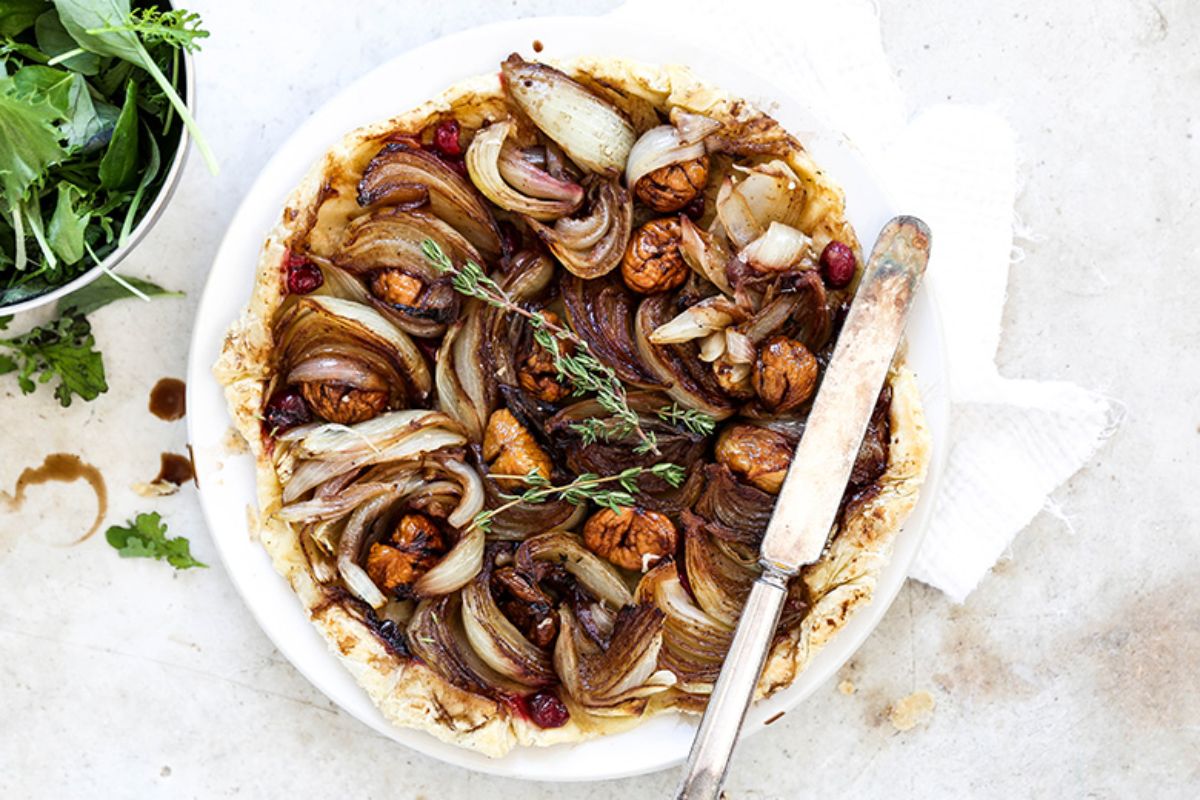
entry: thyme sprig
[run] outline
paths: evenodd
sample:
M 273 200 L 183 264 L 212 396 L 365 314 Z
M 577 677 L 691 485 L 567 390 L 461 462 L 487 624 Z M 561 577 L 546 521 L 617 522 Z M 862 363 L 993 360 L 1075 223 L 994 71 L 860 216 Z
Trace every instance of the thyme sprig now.
M 714 431 L 716 422 L 714 417 L 702 411 L 695 409 L 686 409 L 673 402 L 671 405 L 660 408 L 656 413 L 659 418 L 667 422 L 684 427 L 688 431 L 704 436 L 708 436 Z
M 426 238 L 422 243 L 422 253 L 436 270 L 452 276 L 452 287 L 459 293 L 524 317 L 532 325 L 534 340 L 551 353 L 557 374 L 571 384 L 575 396 L 594 393 L 598 404 L 611 415 L 611 420 L 589 419 L 572 423 L 571 428 L 581 436 L 585 444 L 624 438 L 632 434 L 638 438 L 634 453 L 659 453 L 655 433 L 642 428 L 637 413 L 629 406 L 626 389 L 612 369 L 598 360 L 591 352 L 586 342 L 568 328 L 552 322 L 539 312 L 524 308 L 511 298 L 499 284 L 485 274 L 481 266 L 469 260 L 457 267 L 436 242 Z M 574 353 L 563 347 L 566 343 L 574 344 Z
M 502 493 L 507 502 L 495 508 L 482 511 L 475 516 L 472 527 L 488 532 L 494 518 L 505 511 L 522 503 L 540 504 L 555 496 L 574 505 L 584 505 L 589 502 L 616 511 L 636 504 L 635 496 L 639 491 L 637 479 L 646 474 L 656 476 L 676 488 L 684 482 L 687 473 L 683 467 L 670 463 L 661 463 L 648 467 L 630 467 L 614 475 L 602 476 L 595 473 L 583 473 L 567 484 L 555 485 L 535 470 L 523 475 L 491 474 L 490 478 L 519 480 L 529 487 L 523 493 Z

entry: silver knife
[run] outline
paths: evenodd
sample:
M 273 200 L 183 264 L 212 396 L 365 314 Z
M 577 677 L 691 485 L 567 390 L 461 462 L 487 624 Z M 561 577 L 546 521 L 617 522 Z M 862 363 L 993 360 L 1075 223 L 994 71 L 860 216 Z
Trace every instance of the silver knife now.
M 915 217 L 897 216 L 880 232 L 816 397 L 759 550 L 762 574 L 754 583 L 692 747 L 684 777 L 677 792 L 677 800 L 717 800 L 744 717 L 765 662 L 786 596 L 788 580 L 821 556 L 835 522 L 838 509 L 873 410 L 900 341 L 911 305 L 928 260 L 931 234 L 925 223 Z

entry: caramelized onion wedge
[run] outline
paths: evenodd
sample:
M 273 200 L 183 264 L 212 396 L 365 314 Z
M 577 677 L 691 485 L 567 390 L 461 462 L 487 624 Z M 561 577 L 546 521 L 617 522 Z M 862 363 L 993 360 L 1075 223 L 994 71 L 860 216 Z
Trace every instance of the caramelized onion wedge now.
M 466 157 L 466 165 L 472 181 L 487 198 L 503 209 L 541 220 L 553 220 L 572 212 L 581 204 L 582 196 L 565 199 L 543 199 L 521 193 L 508 184 L 501 172 L 500 161 L 506 139 L 515 126 L 512 120 L 501 120 L 479 131 L 471 142 Z
M 434 155 L 401 142 L 393 142 L 386 145 L 368 164 L 358 185 L 358 203 L 364 207 L 378 205 L 407 205 L 418 201 L 423 193 L 427 198 L 429 210 L 461 233 L 489 260 L 499 257 L 501 250 L 499 231 L 490 211 L 469 182 Z
M 614 106 L 560 71 L 540 63 L 527 62 L 514 53 L 500 66 L 505 89 L 517 105 L 543 133 L 558 144 L 575 163 L 589 171 L 615 177 L 622 172 L 635 141 L 634 128 L 624 114 Z
M 438 598 L 422 600 L 417 606 L 406 630 L 409 647 L 413 654 L 435 673 L 455 686 L 480 695 L 494 697 L 504 694 L 519 694 L 525 689 L 491 669 L 475 652 L 467 641 L 462 623 L 461 600 L 457 593 Z
M 725 297 L 719 295 L 705 299 L 686 309 L 668 322 L 660 326 L 651 332 L 648 338 L 653 344 L 671 344 L 685 342 L 705 337 L 714 332 L 723 330 L 743 315 L 733 302 Z M 711 361 L 721 354 L 717 353 L 712 359 L 704 359 Z
M 579 537 L 564 531 L 555 531 L 528 538 L 517 550 L 516 558 L 518 566 L 531 569 L 534 561 L 551 561 L 561 563 L 591 593 L 615 608 L 620 608 L 632 601 L 632 596 L 623 579 L 614 567 L 587 549 Z
M 563 275 L 560 286 L 563 302 L 571 326 L 586 343 L 594 356 L 612 369 L 623 382 L 644 388 L 660 387 L 662 383 L 643 363 L 632 337 L 632 320 L 637 300 L 620 279 L 611 275 L 603 279 L 585 280 L 573 275 Z
M 735 410 L 734 405 L 721 389 L 709 366 L 700 360 L 695 345 L 691 343 L 656 345 L 650 339 L 653 331 L 666 322 L 664 318 L 672 301 L 668 295 L 656 295 L 643 301 L 637 313 L 634 338 L 643 361 L 660 380 L 667 384 L 667 394 L 684 407 L 700 410 L 718 420 L 727 419 Z
M 733 630 L 694 605 L 680 581 L 676 564 L 672 562 L 658 565 L 643 577 L 637 588 L 637 598 L 639 603 L 652 603 L 665 614 L 662 650 L 660 654 L 660 663 L 678 677 L 678 689 L 697 694 L 709 694 L 718 675 L 732 640 Z
M 811 238 L 791 226 L 772 220 L 764 234 L 753 241 L 739 252 L 738 258 L 763 272 L 777 272 L 792 269 L 812 269 L 816 267 Z
M 795 228 L 799 227 L 804 215 L 805 193 L 800 180 L 784 161 L 776 160 L 744 170 L 744 177 L 736 182 L 729 175 L 720 188 L 717 199 L 717 214 L 729 238 L 739 250 L 763 235 L 771 222 L 780 222 Z
M 566 690 L 575 701 L 592 709 L 604 708 L 639 700 L 667 689 L 676 682 L 671 672 L 657 670 L 658 658 L 663 639 L 663 613 L 653 605 L 624 606 L 617 616 L 607 650 L 596 652 L 594 646 L 588 649 L 584 631 L 574 613 L 565 606 L 559 606 L 560 630 L 554 653 L 554 664 Z
M 568 205 L 572 211 L 584 201 L 584 193 L 582 187 L 577 183 L 556 178 L 530 161 L 510 142 L 505 142 L 501 150 L 498 166 L 501 176 L 515 189 L 530 197 L 546 200 L 560 201 Z
M 573 274 L 586 279 L 598 278 L 610 272 L 620 264 L 632 231 L 633 206 L 630 194 L 614 179 L 603 179 L 593 175 L 586 180 L 590 209 L 583 218 L 560 218 L 552 228 L 532 218 L 526 220 L 530 227 L 548 246 L 565 268 Z
M 697 273 L 711 282 L 725 294 L 733 296 L 734 290 L 727 276 L 726 267 L 730 259 L 730 253 L 723 236 L 703 231 L 685 215 L 680 215 L 681 233 L 680 251 L 686 263 Z
M 490 589 L 490 572 L 481 572 L 462 592 L 463 612 L 463 626 L 469 643 L 482 660 L 499 673 L 524 685 L 539 687 L 553 685 L 557 680 L 549 654 L 529 641 L 506 617 L 496 603 Z
M 473 528 L 462 536 L 450 551 L 433 567 L 418 579 L 413 588 L 413 593 L 419 597 L 431 597 L 445 595 L 463 587 L 479 574 L 482 567 L 485 544 L 485 536 L 482 530 Z

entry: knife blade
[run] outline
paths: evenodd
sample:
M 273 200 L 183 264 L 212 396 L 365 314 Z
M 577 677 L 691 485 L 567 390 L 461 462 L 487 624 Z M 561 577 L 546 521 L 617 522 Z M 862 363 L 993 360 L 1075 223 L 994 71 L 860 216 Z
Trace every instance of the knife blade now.
M 825 548 L 873 409 L 902 337 L 907 317 L 928 261 L 931 235 L 925 223 L 914 217 L 900 215 L 885 225 L 874 247 L 808 417 L 804 431 L 779 494 L 760 549 L 761 575 L 754 583 L 692 747 L 685 775 L 677 791 L 677 800 L 717 800 L 744 717 L 760 675 L 786 598 L 788 581 L 805 565 L 818 560 Z

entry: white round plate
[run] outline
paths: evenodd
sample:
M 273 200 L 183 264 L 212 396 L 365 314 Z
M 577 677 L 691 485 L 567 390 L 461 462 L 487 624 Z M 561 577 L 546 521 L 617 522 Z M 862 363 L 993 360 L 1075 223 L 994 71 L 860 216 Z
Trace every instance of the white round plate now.
M 188 379 L 188 421 L 204 513 L 226 569 L 256 619 L 278 648 L 313 684 L 349 713 L 397 742 L 440 760 L 478 771 L 533 780 L 570 781 L 610 779 L 660 770 L 685 759 L 695 728 L 695 719 L 663 714 L 628 732 L 574 745 L 518 749 L 497 760 L 441 742 L 427 733 L 390 726 L 313 627 L 285 581 L 276 574 L 264 549 L 248 535 L 246 509 L 255 505 L 254 464 L 249 456 L 231 454 L 224 443 L 231 423 L 220 388 L 211 374 L 226 329 L 250 295 L 259 248 L 279 214 L 287 195 L 325 150 L 353 128 L 404 112 L 467 76 L 496 71 L 501 60 L 515 50 L 533 58 L 532 41 L 544 43 L 541 58 L 599 55 L 626 57 L 650 63 L 687 63 L 699 76 L 769 110 L 788 129 L 798 134 L 820 165 L 846 190 L 849 217 L 867 248 L 896 210 L 844 137 L 828 130 L 798 101 L 764 79 L 677 40 L 656 37 L 600 18 L 539 18 L 500 23 L 455 34 L 400 55 L 349 86 L 303 123 L 263 170 L 239 208 L 219 250 L 201 301 L 191 345 Z M 792 686 L 750 709 L 745 728 L 748 734 L 764 729 L 766 719 L 796 706 L 838 670 L 877 625 L 903 583 L 936 495 L 948 428 L 943 336 L 929 289 L 918 297 L 909 326 L 909 359 L 917 374 L 936 453 L 920 503 L 896 542 L 893 556 L 879 577 L 873 603 L 859 611 Z

